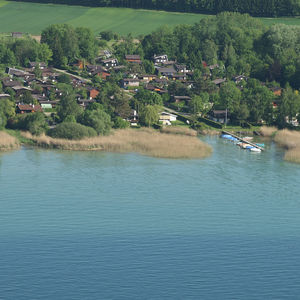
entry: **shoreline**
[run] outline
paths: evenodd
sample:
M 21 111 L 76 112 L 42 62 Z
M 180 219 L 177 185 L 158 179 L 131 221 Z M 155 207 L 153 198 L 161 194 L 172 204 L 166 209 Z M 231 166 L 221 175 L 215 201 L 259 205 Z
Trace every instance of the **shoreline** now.
M 47 149 L 54 149 L 68 151 L 100 151 L 118 153 L 135 153 L 147 156 L 159 158 L 182 159 L 201 159 L 209 157 L 212 152 L 212 147 L 199 139 L 196 131 L 188 129 L 181 132 L 176 131 L 167 133 L 148 128 L 143 128 L 139 129 L 123 129 L 113 131 L 111 135 L 107 136 L 100 136 L 78 140 L 55 139 L 45 135 L 38 136 L 34 136 L 27 132 L 21 132 L 22 144 Z

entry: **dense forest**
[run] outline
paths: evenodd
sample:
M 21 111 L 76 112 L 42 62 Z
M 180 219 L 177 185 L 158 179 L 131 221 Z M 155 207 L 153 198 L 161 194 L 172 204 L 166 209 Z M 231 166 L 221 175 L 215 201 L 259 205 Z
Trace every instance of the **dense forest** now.
M 173 11 L 186 12 L 201 13 L 216 14 L 225 11 L 230 11 L 243 13 L 247 13 L 253 16 L 266 16 L 270 17 L 283 16 L 294 16 L 300 14 L 300 0 L 223 0 L 165 0 L 161 1 L 155 0 L 20 0 L 30 2 L 62 4 L 92 6 L 123 7 L 149 9 Z

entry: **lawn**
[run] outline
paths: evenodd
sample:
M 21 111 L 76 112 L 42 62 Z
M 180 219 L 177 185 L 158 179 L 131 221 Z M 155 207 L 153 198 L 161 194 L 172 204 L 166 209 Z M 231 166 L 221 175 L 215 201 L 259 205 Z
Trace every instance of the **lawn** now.
M 161 25 L 192 24 L 207 16 L 208 15 L 179 13 L 156 11 L 136 10 L 124 8 L 94 8 L 75 6 L 30 3 L 22 2 L 13 2 L 4 0 L 0 0 L 0 32 L 9 32 L 18 31 L 32 34 L 39 35 L 44 28 L 50 24 L 61 23 L 67 23 L 76 26 L 90 27 L 97 33 L 104 30 L 111 30 L 123 34 L 131 33 L 135 36 L 142 34 L 150 33 Z M 267 24 L 282 23 L 300 25 L 300 18 L 280 18 L 276 19 L 268 18 L 261 18 L 263 22 Z

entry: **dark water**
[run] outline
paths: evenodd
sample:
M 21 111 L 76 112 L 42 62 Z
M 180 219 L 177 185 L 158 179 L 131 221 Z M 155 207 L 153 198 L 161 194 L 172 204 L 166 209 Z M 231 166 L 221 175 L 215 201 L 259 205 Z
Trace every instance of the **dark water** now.
M 132 154 L 124 155 L 86 152 L 63 152 L 28 149 L 0 155 L 0 299 L 300 299 L 300 166 L 284 162 L 281 151 L 270 145 L 267 152 L 259 154 L 242 151 L 231 144 L 216 138 L 206 138 L 215 150 L 213 156 L 206 160 L 174 160 L 156 159 Z

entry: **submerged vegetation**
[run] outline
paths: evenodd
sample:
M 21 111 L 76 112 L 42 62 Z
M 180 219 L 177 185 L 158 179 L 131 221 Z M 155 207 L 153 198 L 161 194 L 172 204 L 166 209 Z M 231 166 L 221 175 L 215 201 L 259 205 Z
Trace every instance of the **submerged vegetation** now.
M 27 138 L 33 140 L 37 146 L 48 148 L 67 150 L 100 150 L 109 152 L 124 153 L 130 153 L 132 152 L 154 157 L 163 158 L 171 158 L 175 159 L 184 158 L 204 158 L 210 155 L 212 151 L 211 147 L 207 145 L 194 136 L 190 136 L 175 134 L 168 134 L 160 133 L 152 129 L 148 129 L 144 128 L 139 130 L 129 129 L 115 130 L 112 135 L 106 136 L 100 136 L 78 140 L 55 139 L 44 135 L 38 136 L 34 136 L 27 132 L 22 134 Z
M 20 144 L 18 140 L 14 137 L 3 131 L 0 131 L 0 151 L 5 151 L 18 149 L 20 146 Z

